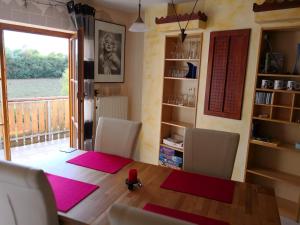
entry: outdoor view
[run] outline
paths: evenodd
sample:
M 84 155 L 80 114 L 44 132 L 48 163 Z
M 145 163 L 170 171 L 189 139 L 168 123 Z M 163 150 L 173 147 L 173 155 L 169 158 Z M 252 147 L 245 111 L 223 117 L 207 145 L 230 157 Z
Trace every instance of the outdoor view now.
M 57 140 L 66 142 L 69 135 L 69 129 L 68 76 L 68 39 L 10 31 L 5 31 L 4 36 L 8 99 L 8 103 L 11 147 L 14 149 L 22 149 L 22 146 L 26 146 L 38 143 L 43 143 Z
M 8 85 L 8 99 L 18 98 L 37 97 L 60 96 L 68 96 L 68 41 L 67 39 L 44 36 L 10 31 L 5 31 L 4 36 L 5 40 L 6 62 Z

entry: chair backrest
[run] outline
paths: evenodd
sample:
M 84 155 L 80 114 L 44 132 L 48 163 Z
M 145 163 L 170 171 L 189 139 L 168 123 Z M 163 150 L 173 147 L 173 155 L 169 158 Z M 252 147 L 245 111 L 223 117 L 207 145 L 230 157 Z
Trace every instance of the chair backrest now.
M 49 183 L 43 171 L 30 168 L 3 161 L 0 161 L 0 224 L 11 225 L 58 225 L 58 217 L 53 193 Z
M 141 123 L 127 120 L 110 118 L 100 117 L 98 123 L 96 131 L 95 142 L 95 148 L 94 146 L 95 151 L 98 151 L 106 153 L 120 156 L 128 158 L 131 158 L 135 147 L 141 126 Z
M 231 179 L 233 169 L 237 150 L 239 142 L 239 134 L 205 129 L 191 128 L 186 130 L 184 140 L 184 170 L 186 171 L 198 173 L 205 175 L 212 176 L 225 179 Z
M 131 207 L 119 204 L 114 204 L 111 208 L 108 214 L 110 225 L 194 225 L 194 224 L 173 218 L 146 211 L 141 209 Z

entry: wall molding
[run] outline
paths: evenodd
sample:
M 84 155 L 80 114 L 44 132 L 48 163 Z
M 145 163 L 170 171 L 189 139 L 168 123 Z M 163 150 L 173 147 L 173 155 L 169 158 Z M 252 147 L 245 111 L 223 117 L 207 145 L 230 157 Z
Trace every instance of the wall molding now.
M 178 17 L 175 15 L 171 15 L 164 17 L 159 17 L 161 18 L 156 17 L 155 22 L 157 24 L 163 24 L 177 22 L 178 22 L 179 19 L 179 23 L 180 22 L 191 20 L 198 20 L 206 22 L 207 21 L 207 17 L 205 13 L 203 13 L 200 11 L 196 12 L 198 13 L 192 13 L 188 14 L 188 13 L 183 14 L 179 14 Z
M 256 12 L 262 12 L 267 11 L 278 10 L 285 9 L 296 8 L 300 7 L 300 0 L 284 0 L 281 2 L 276 2 L 278 1 L 270 2 L 266 1 L 262 4 L 258 5 L 260 4 L 254 3 L 253 6 L 253 11 Z

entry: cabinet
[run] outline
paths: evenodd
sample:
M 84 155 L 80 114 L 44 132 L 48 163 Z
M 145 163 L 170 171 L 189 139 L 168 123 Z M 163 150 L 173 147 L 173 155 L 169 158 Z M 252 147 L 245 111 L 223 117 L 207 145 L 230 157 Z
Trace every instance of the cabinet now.
M 205 106 L 204 111 L 206 115 L 211 115 L 234 119 L 241 119 L 241 115 L 243 95 L 247 61 L 250 32 L 250 29 L 223 31 L 211 32 L 210 37 L 210 43 L 208 63 L 207 81 L 206 85 Z
M 160 143 L 160 148 L 159 165 L 168 166 L 177 169 L 181 169 L 183 165 L 183 158 L 184 156 L 183 147 L 179 145 L 183 138 L 184 134 L 186 128 L 194 128 L 196 123 L 198 89 L 202 38 L 202 34 L 189 34 L 184 43 L 183 44 L 178 36 L 166 36 L 165 43 L 164 75 L 163 80 L 162 110 L 161 114 Z M 174 145 L 166 144 L 164 139 L 171 138 L 178 141 L 179 144 L 175 146 Z
M 259 67 L 256 82 L 252 116 L 252 128 L 250 132 L 249 146 L 246 181 L 255 183 L 275 189 L 280 214 L 293 219 L 299 221 L 299 215 L 300 203 L 299 199 L 300 193 L 300 149 L 296 149 L 295 143 L 300 142 L 300 89 L 288 89 L 288 83 L 296 83 L 300 84 L 300 75 L 294 73 L 294 67 L 296 59 L 297 46 L 300 41 L 300 29 L 292 29 L 282 30 L 264 30 L 262 34 L 260 57 Z M 274 62 L 269 62 L 270 49 L 273 55 L 270 59 Z M 272 68 L 272 63 L 275 63 Z M 279 85 L 281 82 L 283 86 Z

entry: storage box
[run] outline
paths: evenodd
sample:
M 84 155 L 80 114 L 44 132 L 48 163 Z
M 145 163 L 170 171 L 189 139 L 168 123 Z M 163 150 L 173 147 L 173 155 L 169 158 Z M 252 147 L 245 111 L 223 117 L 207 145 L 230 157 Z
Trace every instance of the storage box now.
M 178 152 L 173 149 L 168 148 L 164 146 L 161 146 L 160 148 L 159 161 L 161 165 L 168 166 L 172 168 L 176 167 L 176 169 L 181 168 L 182 168 L 183 162 L 182 152 Z

